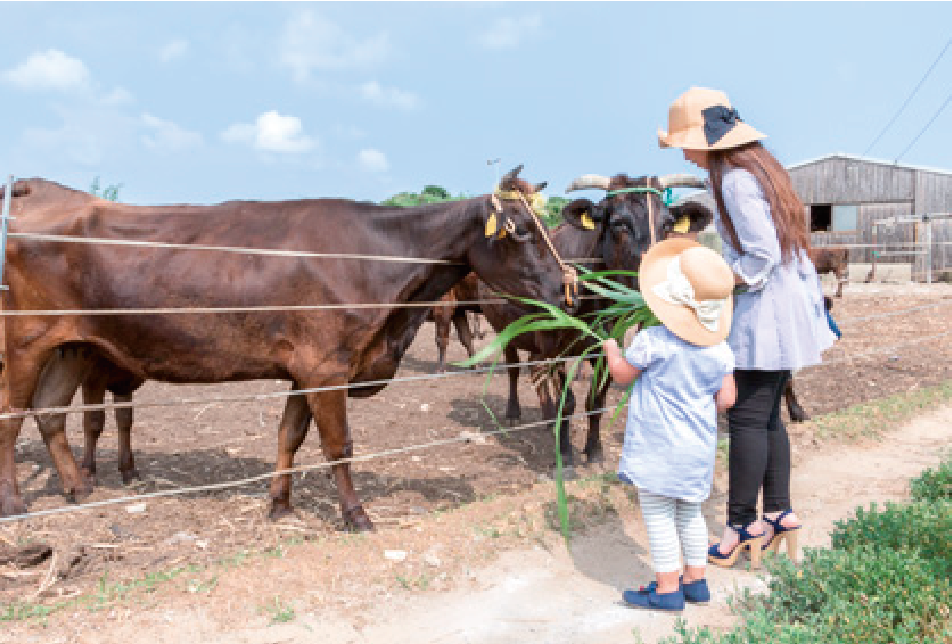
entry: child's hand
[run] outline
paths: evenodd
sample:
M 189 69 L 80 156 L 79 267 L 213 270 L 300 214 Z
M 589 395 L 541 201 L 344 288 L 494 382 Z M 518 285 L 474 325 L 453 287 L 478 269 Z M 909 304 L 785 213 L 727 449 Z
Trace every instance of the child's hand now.
M 607 353 L 615 352 L 620 350 L 616 340 L 614 338 L 610 338 L 603 341 L 602 346 L 603 350 Z

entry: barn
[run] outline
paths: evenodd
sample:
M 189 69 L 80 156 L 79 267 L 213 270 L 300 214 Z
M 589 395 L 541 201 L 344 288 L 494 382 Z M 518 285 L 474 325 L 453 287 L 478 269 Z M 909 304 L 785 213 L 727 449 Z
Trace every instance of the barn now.
M 926 280 L 930 261 L 934 279 L 952 271 L 952 171 L 901 164 L 839 153 L 793 164 L 787 168 L 799 197 L 803 201 L 815 246 L 851 245 L 850 264 L 869 264 L 874 260 L 881 265 L 889 264 L 907 267 L 906 274 L 917 280 Z
M 891 278 L 924 280 L 930 277 L 926 267 L 931 263 L 933 280 L 952 278 L 952 171 L 899 164 L 840 153 L 793 164 L 787 168 L 799 197 L 804 204 L 814 247 L 849 245 L 852 279 L 866 279 L 874 258 L 877 263 L 877 278 Z M 685 199 L 697 200 L 714 209 L 713 200 L 708 193 L 702 191 L 687 195 Z M 720 240 L 707 239 L 714 235 L 712 226 L 705 236 L 706 242 L 718 249 Z

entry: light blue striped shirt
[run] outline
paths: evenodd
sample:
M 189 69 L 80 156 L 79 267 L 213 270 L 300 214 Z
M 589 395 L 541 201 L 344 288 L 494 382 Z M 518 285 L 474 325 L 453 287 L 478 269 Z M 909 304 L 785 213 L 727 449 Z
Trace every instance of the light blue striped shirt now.
M 629 403 L 623 451 L 619 466 L 619 478 L 649 492 L 692 502 L 701 502 L 709 496 L 713 477 L 716 441 L 716 410 L 714 395 L 720 390 L 724 376 L 733 371 L 733 354 L 725 342 L 709 347 L 698 347 L 680 339 L 663 326 L 658 325 L 639 332 L 625 353 L 625 360 L 643 372 L 633 387 Z
M 769 204 L 754 176 L 745 170 L 734 168 L 725 173 L 722 184 L 724 204 L 736 231 L 741 248 L 733 248 L 723 226 L 722 214 L 718 211 L 715 218 L 716 229 L 724 241 L 724 257 L 735 273 L 747 283 L 749 290 L 735 297 L 733 320 L 728 342 L 734 353 L 736 370 L 794 370 L 822 362 L 821 354 L 837 340 L 827 324 L 820 282 L 812 263 L 804 251 L 787 262 L 781 262 L 781 251 Z

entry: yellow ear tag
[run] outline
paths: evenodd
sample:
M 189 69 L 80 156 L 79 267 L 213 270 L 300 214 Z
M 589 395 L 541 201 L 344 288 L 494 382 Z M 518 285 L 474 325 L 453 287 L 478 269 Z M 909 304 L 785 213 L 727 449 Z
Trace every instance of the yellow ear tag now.
M 679 218 L 672 228 L 673 232 L 685 234 L 689 232 L 690 226 L 690 218 L 686 215 Z
M 588 212 L 584 212 L 581 217 L 581 222 L 583 227 L 588 230 L 594 230 L 596 227 L 593 221 Z
M 486 222 L 485 227 L 485 235 L 487 238 L 492 237 L 496 233 L 497 229 L 497 221 L 495 213 L 491 213 Z

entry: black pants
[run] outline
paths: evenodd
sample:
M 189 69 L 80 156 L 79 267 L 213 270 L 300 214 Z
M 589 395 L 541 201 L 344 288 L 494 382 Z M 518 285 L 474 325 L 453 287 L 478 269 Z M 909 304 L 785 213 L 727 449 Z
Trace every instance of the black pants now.
M 790 377 L 790 371 L 757 371 L 740 370 L 733 372 L 737 389 L 737 401 L 727 414 L 730 439 L 729 462 L 729 495 L 727 511 L 728 523 L 733 526 L 746 526 L 757 518 L 757 502 L 759 490 L 763 487 L 763 509 L 765 513 L 790 509 L 790 446 L 786 428 L 781 420 L 780 405 L 784 388 Z

